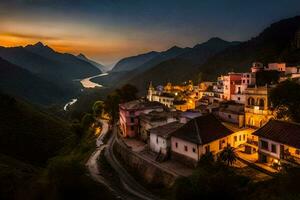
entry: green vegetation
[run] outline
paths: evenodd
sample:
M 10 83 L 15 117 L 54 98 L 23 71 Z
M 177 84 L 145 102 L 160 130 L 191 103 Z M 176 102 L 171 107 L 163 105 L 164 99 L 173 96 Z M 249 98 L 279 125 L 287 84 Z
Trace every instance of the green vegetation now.
M 286 119 L 291 120 L 296 122 L 300 122 L 300 95 L 299 90 L 300 92 L 300 86 L 298 83 L 291 81 L 287 80 L 278 84 L 275 88 L 271 90 L 270 99 L 273 104 L 273 105 L 276 110 L 277 116 L 275 116 L 279 119 Z
M 257 86 L 265 86 L 266 84 L 270 85 L 273 84 L 277 84 L 279 81 L 280 76 L 280 72 L 273 70 L 269 70 L 271 71 L 261 71 L 256 73 L 256 82 Z
M 237 160 L 237 156 L 234 148 L 229 146 L 226 147 L 220 152 L 219 159 L 223 162 L 227 164 L 227 166 L 233 165 L 236 160 Z
M 137 99 L 137 95 L 138 91 L 137 88 L 129 84 L 127 84 L 122 87 L 123 88 L 117 89 L 108 95 L 105 101 L 105 108 L 104 106 L 105 111 L 109 114 L 110 117 L 112 122 L 116 122 L 114 121 L 118 118 L 119 110 L 119 104 Z
M 252 181 L 251 178 L 239 174 L 237 169 L 223 164 L 224 162 L 215 161 L 211 153 L 203 156 L 200 161 L 198 167 L 195 171 L 194 174 L 189 177 L 180 178 L 176 182 L 173 188 L 173 195 L 172 199 L 180 200 L 199 199 L 207 200 L 210 199 L 218 199 L 261 200 L 269 199 L 274 200 L 296 200 L 300 198 L 300 193 L 298 186 L 300 183 L 300 168 L 285 167 L 283 171 L 274 177 L 269 179 L 258 182 Z
M 176 182 L 174 186 L 174 199 L 181 200 L 204 199 L 202 200 L 211 199 L 240 199 L 243 195 L 244 190 L 248 187 L 249 181 L 247 177 L 236 174 L 233 168 L 228 167 L 219 162 L 214 162 L 211 156 L 207 155 L 205 159 L 201 159 L 199 166 L 195 171 L 193 175 L 189 177 L 179 178 Z
M 78 122 L 71 125 L 66 122 L 15 98 L 6 95 L 0 94 L 0 165 L 0 199 L 68 199 L 72 198 L 79 199 L 114 199 L 105 187 L 94 182 L 88 176 L 84 165 L 86 160 L 95 148 L 95 137 L 93 128 L 95 123 L 94 118 L 92 114 L 87 114 Z

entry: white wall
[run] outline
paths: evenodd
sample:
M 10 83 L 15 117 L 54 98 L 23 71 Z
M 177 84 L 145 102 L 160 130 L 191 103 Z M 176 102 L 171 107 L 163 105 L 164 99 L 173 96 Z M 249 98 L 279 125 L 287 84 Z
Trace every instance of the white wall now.
M 188 157 L 197 161 L 198 161 L 199 156 L 198 154 L 197 145 L 183 140 L 179 138 L 173 137 L 171 137 L 171 150 L 176 153 L 187 156 Z M 185 146 L 187 146 L 187 151 L 185 151 Z M 176 144 L 177 142 L 178 146 L 176 148 Z M 195 150 L 195 152 L 193 152 L 193 147 Z
M 264 138 L 259 138 L 259 150 L 264 153 L 276 158 L 280 159 L 280 143 L 275 142 L 271 140 Z M 266 150 L 261 147 L 261 142 L 262 140 L 268 142 L 268 149 Z M 274 154 L 271 150 L 271 145 L 274 144 L 276 146 L 277 152 L 275 153 Z

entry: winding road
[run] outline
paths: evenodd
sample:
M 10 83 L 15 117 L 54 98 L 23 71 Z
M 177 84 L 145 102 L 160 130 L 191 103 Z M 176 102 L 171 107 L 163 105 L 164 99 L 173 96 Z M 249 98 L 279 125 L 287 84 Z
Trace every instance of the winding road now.
M 120 163 L 116 157 L 115 156 L 113 150 L 113 146 L 116 141 L 117 130 L 116 125 L 113 130 L 113 135 L 110 139 L 108 143 L 108 146 L 105 151 L 105 155 L 107 159 L 110 164 L 118 174 L 121 181 L 124 187 L 127 191 L 140 199 L 149 200 L 159 200 L 159 198 L 155 196 L 150 192 L 138 183 L 127 171 Z
M 94 153 L 91 155 L 86 164 L 90 175 L 92 179 L 104 185 L 114 194 L 118 197 L 122 199 L 129 200 L 135 200 L 139 199 L 146 200 L 161 200 L 152 194 L 148 191 L 135 180 L 126 170 L 120 163 L 115 156 L 113 150 L 113 145 L 116 141 L 117 127 L 116 129 L 116 125 L 113 130 L 113 134 L 107 144 L 104 144 L 103 140 L 107 134 L 109 130 L 109 126 L 107 120 L 101 120 L 103 125 L 101 133 L 99 137 L 97 138 L 96 143 L 97 147 Z M 99 156 L 104 149 L 105 151 L 105 156 L 110 165 L 115 170 L 119 177 L 122 184 L 123 188 L 118 188 L 109 183 L 104 177 L 100 175 L 97 161 Z

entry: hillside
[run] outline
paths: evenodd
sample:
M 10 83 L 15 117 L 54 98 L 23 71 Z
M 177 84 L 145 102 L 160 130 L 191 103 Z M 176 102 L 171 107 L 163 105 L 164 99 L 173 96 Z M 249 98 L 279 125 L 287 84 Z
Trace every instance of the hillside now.
M 81 53 L 77 55 L 77 59 L 78 58 L 89 63 L 98 68 L 101 72 L 105 72 L 108 71 L 108 68 L 103 65 L 88 58 L 83 54 Z
M 119 61 L 114 67 L 112 70 L 113 72 L 130 71 L 135 69 L 139 67 L 145 63 L 152 59 L 160 53 L 153 51 L 148 53 L 147 53 L 130 57 L 124 58 Z
M 150 82 L 151 82 L 155 85 L 165 84 L 170 81 L 170 82 L 178 84 L 190 79 L 190 74 L 195 70 L 196 66 L 189 61 L 184 59 L 179 58 L 175 58 L 163 62 L 148 70 L 140 75 L 136 76 L 128 81 L 128 83 L 130 83 L 136 86 L 139 90 L 141 94 L 145 94 L 147 88 Z
M 0 153 L 10 156 L 22 161 L 32 163 L 39 165 L 44 165 L 49 158 L 57 154 L 62 147 L 64 147 L 72 135 L 70 128 L 66 123 L 44 112 L 37 109 L 32 106 L 13 97 L 0 93 Z
M 194 64 L 203 64 L 208 58 L 225 49 L 231 46 L 233 46 L 238 44 L 241 42 L 229 42 L 219 38 L 215 37 L 216 38 L 212 38 L 205 42 L 200 44 L 195 45 L 195 46 L 185 53 L 181 54 L 183 55 L 178 56 L 178 58 L 186 59 L 187 60 Z
M 212 57 L 203 65 L 198 67 L 197 73 L 202 72 L 204 73 L 206 78 L 211 80 L 215 78 L 222 73 L 227 73 L 230 69 L 238 72 L 245 71 L 249 71 L 249 66 L 250 68 L 252 62 L 259 61 L 264 63 L 275 62 L 285 62 L 293 64 L 300 62 L 300 49 L 296 45 L 296 32 L 300 30 L 300 16 L 282 20 L 278 22 L 274 23 L 267 28 L 260 34 L 256 37 L 249 40 L 250 41 L 243 42 L 238 45 L 230 47 Z
M 16 47 L 8 48 L 0 47 L 0 57 L 16 65 L 21 67 L 42 78 L 58 85 L 62 88 L 75 89 L 79 87 L 74 84 L 73 80 L 83 78 L 101 73 L 99 69 L 87 62 L 77 58 L 77 57 L 70 54 L 64 54 L 56 52 L 52 49 L 50 47 L 46 46 L 41 43 L 36 43 L 38 44 L 26 46 L 25 48 L 21 47 Z
M 197 76 L 193 76 L 198 67 L 214 55 L 219 52 L 234 45 L 239 44 L 238 42 L 230 42 L 217 38 L 211 38 L 211 39 L 203 43 L 197 45 L 192 48 L 186 48 L 184 52 L 172 59 L 168 59 L 154 66 L 149 69 L 139 73 L 128 80 L 129 83 L 133 84 L 139 88 L 142 93 L 145 91 L 146 87 L 151 80 L 155 85 L 160 84 L 164 84 L 169 81 L 173 83 L 181 83 L 184 81 L 192 79 L 197 81 L 203 77 Z
M 13 95 L 26 99 L 31 102 L 36 104 L 45 105 L 55 104 L 56 103 L 65 100 L 70 95 L 70 91 L 64 90 L 60 88 L 56 85 L 48 81 L 42 79 L 28 71 L 22 68 L 12 64 L 0 58 L 0 90 Z

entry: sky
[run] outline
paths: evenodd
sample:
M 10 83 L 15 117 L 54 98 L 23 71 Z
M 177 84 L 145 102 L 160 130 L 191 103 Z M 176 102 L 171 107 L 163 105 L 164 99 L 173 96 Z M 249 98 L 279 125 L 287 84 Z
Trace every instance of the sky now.
M 212 37 L 218 37 L 231 41 L 244 41 L 250 39 L 258 34 L 270 24 L 284 18 L 300 15 L 300 0 L 294 0 L 167 0 L 0 0 L 0 46 L 10 47 L 15 46 L 23 46 L 40 41 L 60 52 L 67 52 L 75 54 L 81 53 L 105 65 L 112 65 L 122 58 L 143 53 L 154 50 L 163 51 L 175 45 L 183 47 L 191 47 Z

